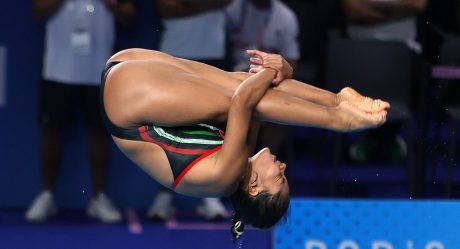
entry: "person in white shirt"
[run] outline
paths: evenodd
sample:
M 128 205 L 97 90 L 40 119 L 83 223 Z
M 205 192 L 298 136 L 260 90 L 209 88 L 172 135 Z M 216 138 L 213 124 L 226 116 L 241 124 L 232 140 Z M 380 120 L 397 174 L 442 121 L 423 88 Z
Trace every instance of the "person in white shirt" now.
M 37 21 L 45 23 L 46 33 L 41 88 L 39 117 L 43 132 L 40 151 L 43 181 L 42 190 L 28 209 L 25 215 L 27 222 L 43 222 L 56 213 L 57 207 L 52 193 L 64 147 L 65 136 L 69 131 L 69 126 L 75 122 L 79 114 L 83 115 L 88 136 L 89 150 L 89 158 L 92 174 L 93 196 L 87 208 L 87 214 L 106 223 L 121 221 L 122 215 L 104 193 L 104 182 L 108 165 L 109 142 L 99 110 L 99 94 L 100 76 L 106 61 L 112 53 L 115 40 L 115 21 L 127 25 L 132 22 L 135 14 L 135 7 L 132 1 L 128 0 L 34 0 L 34 13 Z
M 163 30 L 160 41 L 159 50 L 179 57 L 190 59 L 212 65 L 220 68 L 224 67 L 226 39 L 226 24 L 224 7 L 229 4 L 232 0 L 216 0 L 212 1 L 206 0 L 156 0 L 156 5 L 162 18 Z
M 427 0 L 395 0 L 391 1 L 385 0 L 342 0 L 343 9 L 347 23 L 347 33 L 350 38 L 355 39 L 371 39 L 397 41 L 405 42 L 408 46 L 416 52 L 421 52 L 421 46 L 416 40 L 417 30 L 416 21 L 417 15 L 426 10 Z
M 298 34 L 299 30 L 297 18 L 294 12 L 282 2 L 278 0 L 234 0 L 230 6 L 226 9 L 229 28 L 233 45 L 233 58 L 235 62 L 234 71 L 247 71 L 249 68 L 248 57 L 245 51 L 248 49 L 255 49 L 267 51 L 280 54 L 293 66 L 300 57 L 300 53 L 298 41 Z

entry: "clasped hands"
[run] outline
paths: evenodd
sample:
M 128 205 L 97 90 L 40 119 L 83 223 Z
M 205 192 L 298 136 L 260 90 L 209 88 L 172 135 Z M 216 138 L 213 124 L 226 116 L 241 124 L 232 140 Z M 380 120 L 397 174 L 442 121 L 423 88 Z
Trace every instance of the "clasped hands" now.
M 277 54 L 272 54 L 264 52 L 257 50 L 247 50 L 246 52 L 251 56 L 249 60 L 252 64 L 250 66 L 249 73 L 257 73 L 265 68 L 269 68 L 273 69 L 277 71 L 277 73 L 272 83 L 275 85 L 279 85 L 284 79 L 288 79 L 292 78 L 293 73 L 293 69 L 289 64 L 281 55 Z

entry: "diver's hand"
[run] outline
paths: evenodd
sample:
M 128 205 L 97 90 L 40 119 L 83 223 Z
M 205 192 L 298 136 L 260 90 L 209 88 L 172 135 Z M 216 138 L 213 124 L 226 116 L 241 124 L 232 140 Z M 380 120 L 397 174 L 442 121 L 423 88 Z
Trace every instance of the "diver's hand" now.
M 293 69 L 289 64 L 281 55 L 277 54 L 273 54 L 267 53 L 257 50 L 247 50 L 248 55 L 249 54 L 253 56 L 250 59 L 251 63 L 253 63 L 250 67 L 249 73 L 255 73 L 265 68 L 271 68 L 276 70 L 277 74 L 274 79 L 273 83 L 277 85 L 285 79 L 291 79 L 293 74 Z

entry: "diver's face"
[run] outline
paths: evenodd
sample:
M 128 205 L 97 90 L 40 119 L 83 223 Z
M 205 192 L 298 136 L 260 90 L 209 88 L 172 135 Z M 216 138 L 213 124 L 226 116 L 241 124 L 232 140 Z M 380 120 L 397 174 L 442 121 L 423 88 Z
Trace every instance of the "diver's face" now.
M 289 194 L 289 189 L 288 182 L 285 175 L 286 164 L 276 160 L 276 156 L 272 154 L 268 148 L 264 148 L 252 157 L 250 159 L 251 169 L 251 173 L 248 185 L 248 190 L 251 195 L 255 196 L 262 191 L 266 191 L 272 194 L 280 192 L 282 196 Z

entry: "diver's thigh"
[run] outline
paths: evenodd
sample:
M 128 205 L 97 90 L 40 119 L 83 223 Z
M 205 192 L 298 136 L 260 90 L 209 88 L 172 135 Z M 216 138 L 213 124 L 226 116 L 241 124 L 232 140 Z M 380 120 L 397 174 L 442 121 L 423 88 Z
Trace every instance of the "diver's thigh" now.
M 194 124 L 204 122 L 220 122 L 225 120 L 233 91 L 223 87 L 195 74 L 191 74 L 171 65 L 156 61 L 129 61 L 124 63 L 123 68 L 113 68 L 119 71 L 111 72 L 110 78 L 115 78 L 113 85 L 106 83 L 106 91 L 105 96 L 111 95 L 110 100 L 113 105 L 106 107 L 109 117 L 114 117 L 114 123 L 124 126 L 132 126 L 140 124 L 152 124 L 166 126 L 176 126 Z M 121 121 L 116 123 L 117 119 Z
M 203 80 L 200 82 L 190 82 L 184 79 L 176 79 L 156 85 L 149 90 L 152 92 L 161 92 L 161 94 L 151 98 L 142 108 L 142 119 L 150 123 L 165 126 L 176 126 L 210 122 L 222 122 L 226 120 L 227 114 L 229 109 L 232 92 L 224 88 L 214 85 L 210 82 Z

